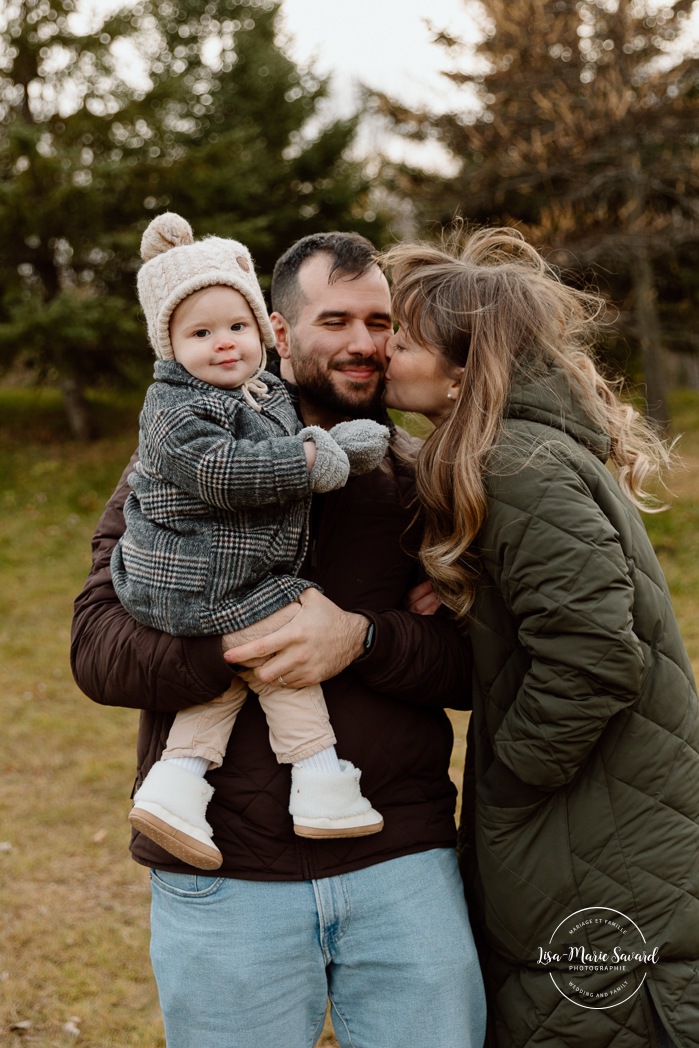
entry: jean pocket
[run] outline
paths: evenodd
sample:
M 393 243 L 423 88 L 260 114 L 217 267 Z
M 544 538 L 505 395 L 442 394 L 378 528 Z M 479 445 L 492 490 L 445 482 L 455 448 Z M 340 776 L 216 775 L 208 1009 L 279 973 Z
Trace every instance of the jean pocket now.
M 225 878 L 203 874 L 181 873 L 174 873 L 161 870 L 151 869 L 150 874 L 152 889 L 160 890 L 171 895 L 183 897 L 204 898 L 214 895 L 224 884 Z

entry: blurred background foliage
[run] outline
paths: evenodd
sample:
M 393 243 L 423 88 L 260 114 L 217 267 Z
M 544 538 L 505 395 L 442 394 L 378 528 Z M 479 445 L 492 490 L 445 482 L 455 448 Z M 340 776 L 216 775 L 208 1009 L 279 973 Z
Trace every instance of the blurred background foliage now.
M 332 228 L 357 229 L 381 247 L 403 237 L 435 237 L 459 214 L 466 223 L 515 223 L 573 283 L 598 285 L 608 297 L 613 324 L 602 351 L 609 366 L 646 387 L 651 413 L 683 433 L 684 471 L 672 478 L 673 512 L 647 519 L 695 670 L 699 665 L 699 564 L 696 556 L 699 462 L 699 179 L 698 60 L 684 39 L 692 4 L 685 0 L 462 0 L 477 9 L 483 34 L 476 45 L 435 28 L 433 40 L 461 100 L 449 112 L 411 111 L 397 99 L 366 92 L 361 113 L 340 121 L 327 116 L 328 83 L 289 60 L 279 28 L 280 4 L 265 0 L 133 0 L 102 23 L 77 18 L 79 0 L 3 0 L 0 7 L 0 543 L 0 679 L 4 717 L 0 748 L 0 861 L 13 901 L 0 908 L 0 1040 L 53 1048 L 79 1043 L 87 1048 L 154 1048 L 164 1043 L 155 987 L 147 965 L 148 883 L 123 846 L 137 719 L 130 710 L 104 710 L 86 701 L 72 683 L 67 656 L 72 598 L 87 573 L 94 522 L 137 442 L 137 413 L 153 364 L 134 294 L 140 236 L 151 217 L 168 208 L 184 213 L 199 235 L 213 232 L 249 243 L 266 287 L 275 258 L 299 235 Z M 423 141 L 441 149 L 439 169 L 394 160 L 389 148 L 362 155 L 359 130 L 371 121 L 373 146 L 400 134 L 410 157 Z M 454 782 L 461 780 L 466 716 L 455 714 Z
M 356 229 L 381 246 L 404 236 L 434 237 L 458 215 L 467 222 L 517 225 L 573 283 L 598 285 L 609 299 L 613 321 L 603 352 L 611 366 L 646 387 L 649 413 L 663 423 L 669 419 L 667 391 L 679 385 L 699 385 L 699 276 L 694 262 L 699 236 L 699 78 L 697 54 L 684 40 L 695 0 L 463 0 L 477 11 L 483 33 L 475 45 L 435 28 L 434 47 L 442 49 L 444 74 L 460 89 L 451 112 L 414 111 L 389 96 L 366 92 L 361 113 L 341 120 L 323 117 L 328 83 L 286 56 L 279 26 L 280 3 L 269 0 L 133 0 L 104 20 L 87 24 L 75 0 L 6 0 L 0 21 L 0 366 L 6 383 L 30 382 L 59 388 L 73 437 L 87 441 L 96 427 L 87 391 L 145 386 L 152 365 L 134 293 L 140 235 L 150 218 L 168 208 L 185 214 L 198 234 L 234 236 L 249 244 L 265 285 L 277 255 L 298 237 L 321 229 Z M 439 172 L 376 155 L 360 155 L 357 129 L 373 121 L 373 142 L 394 136 L 439 144 L 446 159 Z

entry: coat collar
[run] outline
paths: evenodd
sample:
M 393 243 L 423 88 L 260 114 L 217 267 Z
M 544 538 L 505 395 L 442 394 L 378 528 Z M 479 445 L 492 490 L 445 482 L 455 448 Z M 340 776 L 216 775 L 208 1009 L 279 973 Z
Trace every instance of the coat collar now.
M 562 432 L 574 439 L 602 461 L 609 459 L 611 448 L 611 438 L 600 429 L 599 425 L 588 416 L 566 375 L 559 368 L 550 368 L 536 373 L 531 372 L 517 377 L 512 383 L 509 400 L 504 413 L 505 419 L 514 419 L 534 422 Z

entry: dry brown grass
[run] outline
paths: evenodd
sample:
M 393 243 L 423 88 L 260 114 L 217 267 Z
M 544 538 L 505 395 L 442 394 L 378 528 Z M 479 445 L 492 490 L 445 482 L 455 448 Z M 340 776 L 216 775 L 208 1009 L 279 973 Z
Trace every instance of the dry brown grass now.
M 69 672 L 68 651 L 72 597 L 79 591 L 88 568 L 90 536 L 101 507 L 135 444 L 135 411 L 113 424 L 117 435 L 84 449 L 65 439 L 45 445 L 53 430 L 39 434 L 30 416 L 8 416 L 5 405 L 0 426 L 0 510 L 2 514 L 0 616 L 0 693 L 3 697 L 0 748 L 0 1042 L 8 1047 L 57 1048 L 164 1048 L 164 1038 L 148 954 L 148 888 L 146 872 L 129 859 L 127 822 L 137 716 L 132 711 L 99 708 L 79 693 Z M 670 581 L 695 667 L 699 664 L 698 600 L 699 570 L 696 554 L 699 452 L 694 446 L 691 470 L 673 512 L 652 522 L 653 534 Z M 455 714 L 454 781 L 461 781 L 466 715 Z M 320 1044 L 328 1048 L 336 1044 L 328 1026 Z

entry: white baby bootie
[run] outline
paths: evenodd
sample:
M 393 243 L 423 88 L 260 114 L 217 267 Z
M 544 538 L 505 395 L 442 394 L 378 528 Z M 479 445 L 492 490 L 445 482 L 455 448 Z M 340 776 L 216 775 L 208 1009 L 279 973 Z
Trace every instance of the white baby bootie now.
M 219 869 L 223 855 L 212 841 L 212 829 L 205 818 L 206 808 L 215 790 L 206 780 L 171 761 L 164 760 L 154 764 L 134 797 L 134 805 L 128 817 L 131 825 L 168 852 L 192 866 L 207 870 Z
M 294 831 L 298 836 L 310 838 L 332 838 L 355 837 L 378 833 L 383 827 L 383 818 L 362 794 L 359 785 L 361 772 L 348 761 L 339 760 L 341 771 L 337 773 L 325 773 L 304 767 L 292 766 L 292 784 L 289 810 L 293 817 Z

